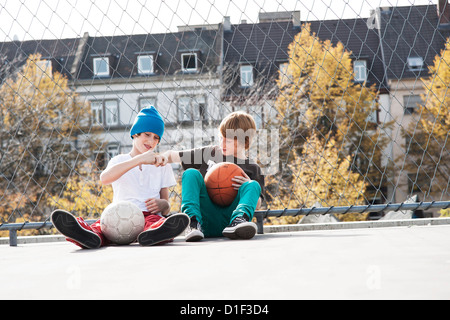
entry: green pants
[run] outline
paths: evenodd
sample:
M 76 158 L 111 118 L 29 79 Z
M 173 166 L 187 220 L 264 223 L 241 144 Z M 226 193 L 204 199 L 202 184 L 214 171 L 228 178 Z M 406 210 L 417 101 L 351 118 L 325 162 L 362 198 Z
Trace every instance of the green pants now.
M 234 201 L 230 206 L 224 207 L 214 204 L 209 197 L 207 191 L 204 180 L 200 172 L 195 169 L 188 169 L 183 173 L 182 180 L 182 195 L 181 210 L 191 217 L 195 217 L 201 225 L 205 237 L 217 237 L 222 236 L 223 229 L 227 226 L 237 217 L 245 214 L 252 219 L 260 195 L 261 189 L 260 185 L 254 180 L 246 182 L 242 184 Z

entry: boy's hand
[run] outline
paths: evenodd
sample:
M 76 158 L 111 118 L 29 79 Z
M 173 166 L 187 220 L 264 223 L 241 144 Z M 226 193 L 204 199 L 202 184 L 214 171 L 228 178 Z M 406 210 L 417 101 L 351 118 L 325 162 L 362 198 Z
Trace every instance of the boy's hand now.
M 139 168 L 142 172 L 142 165 L 151 165 L 155 164 L 156 157 L 155 153 L 151 150 L 148 151 L 143 153 L 139 155 Z
M 242 176 L 236 176 L 231 179 L 233 181 L 237 183 L 232 184 L 235 190 L 239 190 L 240 186 L 244 183 L 251 180 L 249 176 L 244 172 L 244 177 Z
M 155 161 L 154 165 L 158 167 L 161 166 L 165 166 L 168 162 L 168 157 L 163 154 L 159 154 L 155 156 Z
M 153 165 L 157 166 L 157 167 L 166 165 L 168 161 L 166 156 L 160 154 L 156 154 L 151 150 L 150 150 L 140 155 L 141 156 L 139 168 L 142 172 L 142 165 L 144 164 L 149 165 Z
M 146 164 L 150 165 L 155 164 L 156 160 L 156 155 L 153 150 L 149 150 L 149 151 L 142 153 L 140 157 L 141 157 L 140 162 L 141 160 L 141 164 Z
M 170 207 L 169 203 L 167 200 L 163 199 L 158 199 L 150 198 L 145 201 L 146 209 L 152 214 L 156 214 L 160 212 L 161 212 L 161 214 L 165 215 L 169 213 Z

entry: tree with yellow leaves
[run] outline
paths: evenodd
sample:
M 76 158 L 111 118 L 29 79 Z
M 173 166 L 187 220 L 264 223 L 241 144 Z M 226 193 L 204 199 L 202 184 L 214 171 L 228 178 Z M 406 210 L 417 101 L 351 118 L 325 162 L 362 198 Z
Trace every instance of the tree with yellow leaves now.
M 68 178 L 75 172 L 78 165 L 87 159 L 75 148 L 76 140 L 84 125 L 88 124 L 90 109 L 88 105 L 79 101 L 77 94 L 68 87 L 68 80 L 64 75 L 52 70 L 51 65 L 38 55 L 31 55 L 15 75 L 5 80 L 0 86 L 0 119 L 1 123 L 0 134 L 0 198 L 3 204 L 1 209 L 2 219 L 11 222 L 13 215 L 22 217 L 26 214 L 38 220 L 43 213 L 45 201 L 40 201 L 50 195 L 59 195 Z M 84 153 L 88 155 L 91 145 L 86 144 Z
M 350 156 L 342 156 L 339 151 L 334 138 L 330 137 L 327 141 L 319 138 L 316 133 L 308 138 L 302 150 L 300 155 L 294 154 L 294 161 L 286 165 L 292 174 L 291 185 L 287 194 L 283 197 L 274 199 L 272 205 L 278 207 L 296 208 L 300 205 L 307 207 L 312 207 L 318 204 L 323 207 L 359 205 L 364 203 L 366 184 L 361 175 L 350 170 L 351 162 Z M 345 215 L 340 219 L 347 220 L 352 220 L 358 215 Z M 287 222 L 296 222 L 300 217 L 287 219 Z
M 381 166 L 382 153 L 388 142 L 387 138 L 382 134 L 383 130 L 372 117 L 378 106 L 377 99 L 377 89 L 373 86 L 369 87 L 364 83 L 355 82 L 351 54 L 340 42 L 334 45 L 328 40 L 322 41 L 310 30 L 310 25 L 306 23 L 289 47 L 289 62 L 278 81 L 279 93 L 275 105 L 278 112 L 276 123 L 280 130 L 280 159 L 282 164 L 287 164 L 281 168 L 275 188 L 273 184 L 271 189 L 281 201 L 278 206 L 287 207 L 297 207 L 319 202 L 324 205 L 351 204 L 361 203 L 363 199 L 370 201 L 381 184 L 381 177 L 384 170 Z M 304 184 L 298 184 L 299 177 L 306 179 Z M 285 200 L 292 199 L 293 194 L 297 195 L 294 203 Z M 342 190 L 339 185 L 346 186 Z
M 65 186 L 61 197 L 48 197 L 47 201 L 50 207 L 54 207 L 63 208 L 68 211 L 76 213 L 77 216 L 94 219 L 99 218 L 104 209 L 112 202 L 113 196 L 112 185 L 102 185 L 95 170 L 95 164 L 91 161 L 85 161 L 79 170 L 78 174 L 71 175 Z
M 412 188 L 411 192 L 421 192 L 425 198 L 431 193 L 448 196 L 448 178 L 450 174 L 449 140 L 450 126 L 450 39 L 448 39 L 442 52 L 435 57 L 433 65 L 429 66 L 429 77 L 421 78 L 426 92 L 421 96 L 424 103 L 413 115 L 419 121 L 414 121 L 403 131 L 403 135 L 406 141 L 405 149 L 408 155 L 404 157 L 406 163 L 405 167 L 410 174 Z

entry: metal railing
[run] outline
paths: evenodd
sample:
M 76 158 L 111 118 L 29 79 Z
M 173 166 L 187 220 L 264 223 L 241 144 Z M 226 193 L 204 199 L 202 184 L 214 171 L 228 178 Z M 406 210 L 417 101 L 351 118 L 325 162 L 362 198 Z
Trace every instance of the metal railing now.
M 368 205 L 319 207 L 273 210 L 257 210 L 254 215 L 257 221 L 258 234 L 263 234 L 264 230 L 263 226 L 264 218 L 270 217 L 293 216 L 316 214 L 316 215 L 337 214 L 376 212 L 408 210 L 414 211 L 417 210 L 442 209 L 446 209 L 450 207 L 450 201 L 434 201 L 430 202 L 404 203 Z M 21 230 L 32 229 L 52 228 L 53 226 L 49 220 L 41 222 L 30 222 L 16 223 L 0 224 L 0 231 L 9 231 L 9 246 L 17 246 L 17 232 Z M 85 221 L 90 224 L 96 221 L 94 218 L 90 220 Z

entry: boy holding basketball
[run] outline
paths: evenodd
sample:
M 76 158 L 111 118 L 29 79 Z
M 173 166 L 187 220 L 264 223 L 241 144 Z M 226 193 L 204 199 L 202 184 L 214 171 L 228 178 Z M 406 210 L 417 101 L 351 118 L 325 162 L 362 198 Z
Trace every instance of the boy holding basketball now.
M 145 225 L 144 230 L 138 237 L 138 242 L 142 245 L 152 245 L 169 241 L 183 232 L 189 223 L 189 218 L 186 214 L 180 213 L 165 217 L 170 212 L 168 188 L 176 184 L 171 166 L 160 166 L 162 162 L 159 155 L 155 154 L 154 150 L 160 141 L 164 132 L 164 122 L 158 111 L 153 106 L 144 109 L 139 112 L 129 134 L 133 140 L 133 145 L 130 153 L 117 155 L 110 160 L 106 169 L 101 173 L 100 178 L 102 184 L 107 185 L 111 184 L 113 188 L 113 203 L 124 201 L 132 202 L 142 210 L 145 217 Z M 51 214 L 51 219 L 57 230 L 67 237 L 68 241 L 72 242 L 83 248 L 98 248 L 109 243 L 108 239 L 104 236 L 101 229 L 100 220 L 89 226 L 81 217 L 76 218 L 70 213 L 63 210 L 56 210 Z
M 186 236 L 186 241 L 198 241 L 206 237 L 212 237 L 225 236 L 231 239 L 252 239 L 256 233 L 258 227 L 251 221 L 255 210 L 259 208 L 263 197 L 264 183 L 264 178 L 258 165 L 246 157 L 246 152 L 249 148 L 256 131 L 256 125 L 254 120 L 249 114 L 242 112 L 233 112 L 223 119 L 219 127 L 219 145 L 202 147 L 183 151 L 168 151 L 162 154 L 162 164 L 176 162 L 181 163 L 184 171 L 182 178 L 182 197 L 181 210 L 189 216 L 191 220 Z M 233 162 L 243 169 L 245 175 L 232 177 L 233 187 L 238 191 L 237 195 L 231 205 L 223 207 L 216 204 L 209 197 L 204 180 L 207 171 L 216 164 L 223 162 Z

